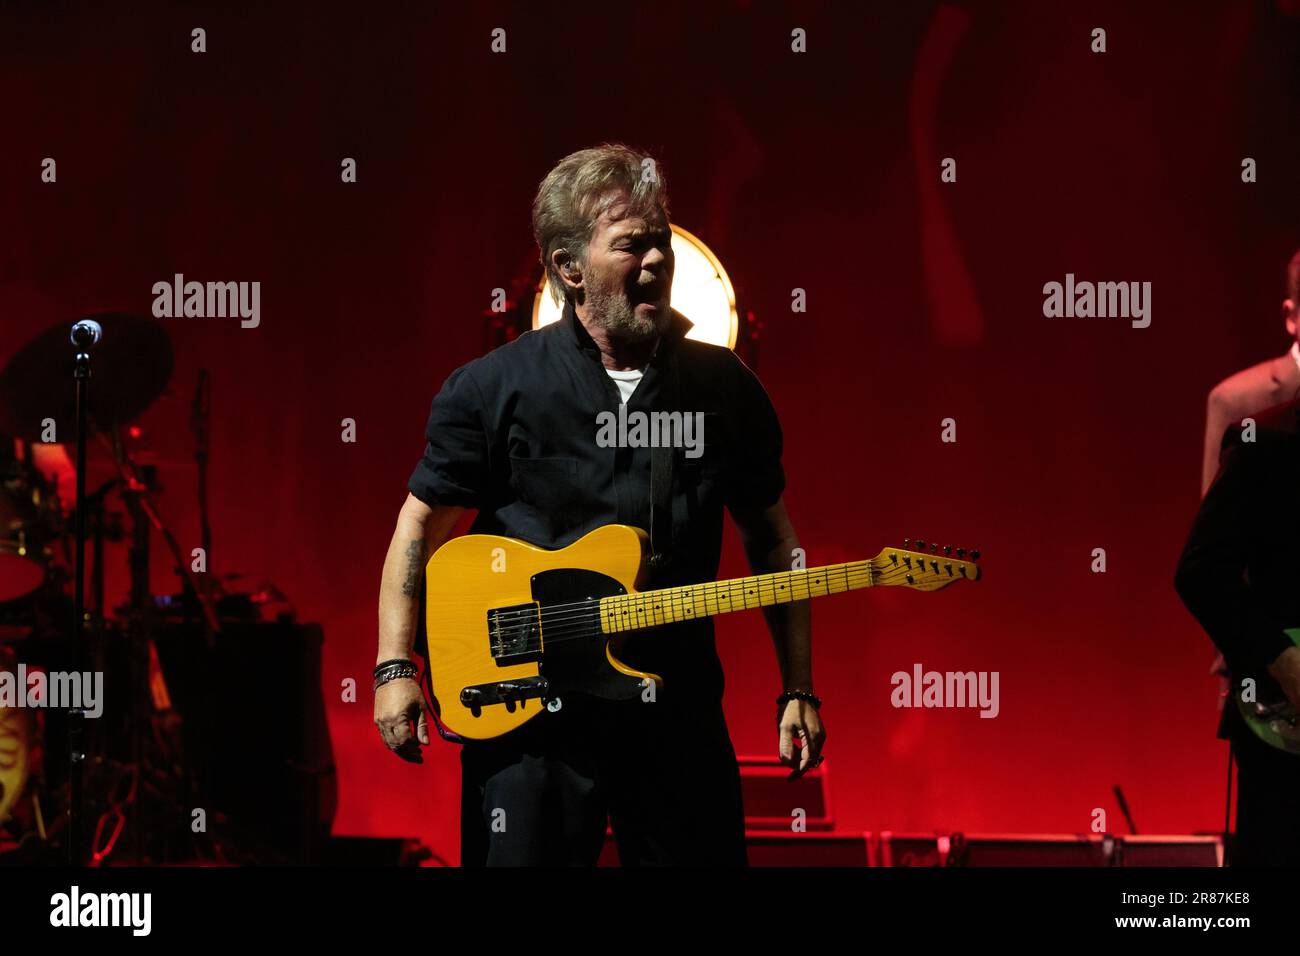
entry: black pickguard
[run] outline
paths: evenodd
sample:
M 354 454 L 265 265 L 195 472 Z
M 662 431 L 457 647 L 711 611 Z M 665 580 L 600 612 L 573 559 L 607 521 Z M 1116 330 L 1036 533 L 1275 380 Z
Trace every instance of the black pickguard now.
M 611 666 L 606 656 L 607 635 L 601 633 L 598 604 L 588 608 L 559 607 L 626 593 L 626 589 L 616 579 L 585 569 L 552 569 L 533 575 L 531 579 L 532 596 L 541 606 L 543 654 L 539 667 L 541 673 L 550 683 L 552 696 L 561 696 L 564 692 L 581 693 L 609 700 L 633 699 L 643 692 L 641 679 L 623 674 Z

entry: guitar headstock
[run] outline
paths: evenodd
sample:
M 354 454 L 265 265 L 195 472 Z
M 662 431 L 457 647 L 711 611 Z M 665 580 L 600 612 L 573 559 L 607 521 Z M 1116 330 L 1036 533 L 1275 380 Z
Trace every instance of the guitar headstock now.
M 980 551 L 929 544 L 922 540 L 905 539 L 905 548 L 884 548 L 871 562 L 876 586 L 904 586 L 923 591 L 937 590 L 959 581 L 978 581 L 982 573 L 978 563 Z

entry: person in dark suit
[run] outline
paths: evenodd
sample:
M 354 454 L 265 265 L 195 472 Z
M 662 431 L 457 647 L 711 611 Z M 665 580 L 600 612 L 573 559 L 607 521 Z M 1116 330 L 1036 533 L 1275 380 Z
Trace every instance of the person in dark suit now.
M 1231 694 L 1241 693 L 1243 679 L 1275 680 L 1293 706 L 1300 708 L 1300 648 L 1283 632 L 1300 624 L 1300 401 L 1291 400 L 1228 428 L 1223 438 L 1218 472 L 1202 501 L 1179 562 L 1174 582 L 1179 596 L 1222 653 L 1232 678 Z M 1229 738 L 1239 766 L 1236 838 L 1229 859 L 1233 866 L 1300 866 L 1300 756 L 1269 747 L 1252 733 L 1231 699 L 1225 706 L 1221 735 Z
M 1227 429 L 1248 416 L 1300 396 L 1300 265 L 1300 251 L 1296 251 L 1288 265 L 1286 275 L 1287 298 L 1281 304 L 1286 331 L 1292 342 L 1289 352 L 1240 371 L 1225 379 L 1213 388 L 1208 396 L 1204 442 L 1201 495 L 1207 492 L 1218 470 L 1221 444 Z
M 1259 412 L 1300 396 L 1300 259 L 1300 250 L 1288 262 L 1285 279 L 1286 296 L 1281 305 L 1286 332 L 1292 341 L 1288 352 L 1235 373 L 1217 384 L 1208 394 L 1202 459 L 1201 496 L 1205 497 L 1219 469 L 1221 447 L 1228 428 Z M 1219 653 L 1210 670 L 1222 678 L 1221 695 L 1229 693 L 1227 664 Z M 1219 737 L 1227 740 L 1226 719 L 1220 723 Z

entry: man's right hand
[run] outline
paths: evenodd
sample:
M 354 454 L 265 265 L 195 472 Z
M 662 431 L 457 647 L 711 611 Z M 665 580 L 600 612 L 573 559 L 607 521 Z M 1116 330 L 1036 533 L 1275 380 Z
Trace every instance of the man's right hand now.
M 410 762 L 423 763 L 421 745 L 429 745 L 429 717 L 423 692 L 416 678 L 397 678 L 384 684 L 375 693 L 374 721 L 386 745 L 401 758 Z

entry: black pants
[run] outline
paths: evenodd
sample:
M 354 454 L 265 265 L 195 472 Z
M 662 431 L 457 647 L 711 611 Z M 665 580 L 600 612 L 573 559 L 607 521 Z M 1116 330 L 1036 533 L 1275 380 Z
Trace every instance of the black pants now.
M 1235 867 L 1300 866 L 1300 756 L 1275 749 L 1260 741 L 1235 714 L 1231 734 L 1233 750 L 1238 766 L 1238 798 L 1234 844 L 1229 863 Z
M 665 865 L 746 866 L 747 862 L 739 770 L 720 704 L 688 704 L 634 701 L 611 702 L 576 696 L 563 698 L 560 711 L 545 711 L 517 730 L 493 740 L 467 742 L 462 748 L 462 866 L 594 866 L 603 847 L 608 817 L 623 866 Z

